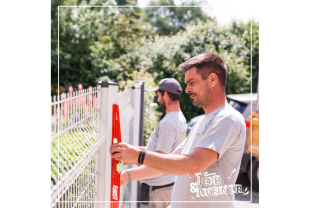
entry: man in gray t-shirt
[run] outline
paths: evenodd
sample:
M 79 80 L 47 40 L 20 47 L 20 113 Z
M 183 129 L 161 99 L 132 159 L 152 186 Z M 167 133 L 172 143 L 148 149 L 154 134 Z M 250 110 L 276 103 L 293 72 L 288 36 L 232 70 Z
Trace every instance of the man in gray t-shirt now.
M 171 208 L 204 208 L 206 207 L 215 208 L 233 207 L 234 193 L 241 193 L 241 187 L 235 184 L 239 170 L 245 141 L 245 124 L 242 115 L 227 104 L 225 90 L 227 71 L 225 63 L 218 55 L 211 53 L 204 53 L 196 56 L 183 63 L 179 66 L 179 70 L 185 73 L 185 82 L 187 86 L 185 91 L 189 94 L 194 106 L 203 108 L 206 116 L 194 126 L 186 139 L 176 149 L 172 154 L 166 155 L 156 153 L 149 151 L 145 151 L 124 143 L 113 144 L 111 147 L 111 157 L 117 160 L 127 162 L 133 162 L 137 161 L 142 164 L 153 169 L 152 173 L 146 173 L 146 177 L 155 176 L 162 173 L 162 172 L 177 176 L 173 191 Z
M 173 111 L 166 114 L 162 120 L 158 123 L 156 127 L 151 134 L 147 145 L 145 150 L 150 151 L 157 152 L 161 152 L 167 154 L 169 154 L 173 152 L 179 144 L 181 144 L 186 137 L 186 119 L 181 111 Z M 161 186 L 173 183 L 175 182 L 175 176 L 167 174 L 153 178 L 142 180 L 140 180 L 140 183 L 145 183 L 151 186 Z
M 186 137 L 186 120 L 179 106 L 179 102 L 182 90 L 178 81 L 172 78 L 166 78 L 161 81 L 158 86 L 150 91 L 156 91 L 161 109 L 167 114 L 164 117 L 157 125 L 151 134 L 146 148 L 142 147 L 138 148 L 149 151 L 167 154 L 172 153 L 180 143 L 181 144 Z M 141 188 L 141 193 L 139 197 L 139 201 L 146 201 L 141 203 L 140 204 L 140 208 L 155 207 L 159 208 L 166 207 L 170 204 L 174 182 L 175 182 L 175 176 L 168 174 L 162 174 L 162 175 L 152 178 L 140 180 Z M 136 180 L 136 174 L 135 170 L 138 169 L 140 174 L 147 172 L 149 168 L 144 166 L 128 170 L 128 172 L 131 176 L 131 180 Z M 128 179 L 127 171 L 123 171 L 121 174 L 121 182 L 124 178 Z M 160 202 L 153 202 L 158 201 Z
M 183 208 L 192 207 L 187 203 L 178 203 L 174 201 L 195 201 L 195 207 L 221 207 L 225 208 L 233 207 L 231 203 L 197 203 L 197 201 L 234 201 L 234 193 L 241 193 L 243 188 L 239 185 L 235 185 L 236 180 L 238 175 L 245 142 L 245 130 L 244 119 L 242 115 L 228 104 L 213 111 L 207 115 L 194 126 L 185 141 L 177 147 L 176 151 L 181 154 L 191 154 L 197 147 L 211 149 L 219 154 L 218 160 L 207 168 L 196 174 L 196 177 L 176 176 L 176 180 L 172 200 L 173 206 Z

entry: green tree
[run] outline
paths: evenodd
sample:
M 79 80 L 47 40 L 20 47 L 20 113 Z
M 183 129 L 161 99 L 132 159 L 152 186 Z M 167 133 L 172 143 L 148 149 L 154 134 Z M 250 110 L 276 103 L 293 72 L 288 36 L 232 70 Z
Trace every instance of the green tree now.
M 113 67 L 106 65 L 123 54 L 126 54 L 128 46 L 143 37 L 151 36 L 154 32 L 146 27 L 147 24 L 142 21 L 143 11 L 136 7 L 106 7 L 109 6 L 117 6 L 115 1 L 111 0 L 107 1 L 99 0 L 76 1 L 70 0 L 52 0 L 51 30 L 52 28 L 51 46 L 52 58 L 51 71 L 52 96 L 58 93 L 58 52 L 59 54 L 59 85 L 60 93 L 67 90 L 70 85 L 76 88 L 79 83 L 85 86 L 96 86 L 98 80 L 109 79 L 113 81 L 121 81 L 116 79 L 119 71 L 113 71 Z M 154 96 L 145 94 L 146 102 L 144 128 L 144 135 L 147 139 L 151 130 L 156 122 L 158 117 L 156 111 L 150 110 L 149 104 Z M 154 85 L 153 79 L 148 78 L 153 76 L 148 73 L 133 73 L 125 79 L 126 83 L 120 82 L 121 91 L 132 82 L 129 81 L 140 79 L 147 79 L 146 83 L 146 87 Z M 62 7 L 58 8 L 59 5 L 66 6 L 104 6 L 102 7 Z M 59 52 L 58 49 L 58 10 L 59 12 Z M 128 5 L 135 5 L 137 1 L 129 1 Z M 121 5 L 125 1 L 118 1 Z
M 116 6 L 116 2 L 112 0 L 105 1 L 101 0 L 76 1 L 70 0 L 52 0 L 52 43 L 51 47 L 52 58 L 51 71 L 52 95 L 57 94 L 58 78 L 58 51 L 59 53 L 59 81 L 60 93 L 66 89 L 71 85 L 76 88 L 79 83 L 85 86 L 96 86 L 99 77 L 109 76 L 113 79 L 117 74 L 112 70 L 105 70 L 105 62 L 126 53 L 128 45 L 142 37 L 150 36 L 154 31 L 147 29 L 146 24 L 142 20 L 143 13 L 139 8 L 109 7 L 107 6 Z M 71 6 L 79 6 L 83 5 L 88 6 L 104 6 L 102 7 L 59 7 L 59 52 L 58 48 L 58 5 Z M 137 1 L 131 1 L 130 4 L 135 4 Z M 101 59 L 93 59 L 94 55 Z
M 257 92 L 257 88 L 259 71 L 259 23 L 254 21 L 252 21 L 252 43 L 251 40 L 251 20 L 246 23 L 234 21 L 231 26 L 231 32 L 242 38 L 246 41 L 246 48 L 251 49 L 251 42 L 252 44 L 252 54 L 250 49 L 247 55 L 247 57 L 245 63 L 247 66 L 248 71 L 250 74 L 251 66 L 251 55 L 252 55 L 252 92 Z
M 173 35 L 181 30 L 185 30 L 184 24 L 195 23 L 201 21 L 214 21 L 214 19 L 208 16 L 204 13 L 200 7 L 190 7 L 193 6 L 199 6 L 199 4 L 194 1 L 187 2 L 187 3 L 183 2 L 180 6 L 189 6 L 187 7 L 173 7 L 176 6 L 173 0 L 158 0 L 156 1 L 152 0 L 149 5 L 152 6 L 166 6 L 164 7 L 151 7 L 145 8 L 145 14 L 146 12 L 145 21 L 151 22 L 151 28 L 156 31 L 156 34 L 161 35 Z
M 118 72 L 117 80 L 123 80 L 130 79 L 130 75 L 135 71 L 147 72 L 151 74 L 156 73 L 154 79 L 157 84 L 162 79 L 168 77 L 172 77 L 178 80 L 181 84 L 183 91 L 185 90 L 184 74 L 177 70 L 178 65 L 198 54 L 206 52 L 213 52 L 219 54 L 224 60 L 227 66 L 228 74 L 226 89 L 227 94 L 247 93 L 250 91 L 249 74 L 245 63 L 249 50 L 246 46 L 246 41 L 236 35 L 231 33 L 230 29 L 226 27 L 221 27 L 212 22 L 201 22 L 186 26 L 186 30 L 178 32 L 175 36 L 158 36 L 148 39 L 144 38 L 128 47 L 128 52 L 109 62 L 109 67 Z M 202 109 L 193 106 L 191 100 L 188 95 L 184 93 L 181 98 L 181 108 L 187 120 L 197 115 L 204 113 Z
M 52 75 L 52 95 L 57 94 L 58 69 L 58 52 L 59 54 L 59 73 L 60 93 L 71 85 L 76 88 L 79 83 L 87 87 L 88 85 L 95 86 L 98 80 L 108 80 L 119 82 L 121 90 L 126 89 L 134 82 L 142 80 L 146 82 L 146 88 L 153 86 L 163 78 L 172 77 L 178 80 L 181 84 L 184 93 L 185 88 L 184 74 L 177 70 L 178 65 L 198 54 L 206 52 L 213 52 L 219 54 L 226 62 L 228 75 L 226 87 L 226 94 L 250 93 L 250 47 L 249 24 L 238 23 L 221 27 L 203 13 L 200 8 L 176 7 L 167 7 L 168 9 L 153 8 L 145 12 L 139 8 L 135 7 L 136 1 L 119 0 L 115 1 L 93 0 L 76 1 L 72 0 L 52 0 L 52 10 L 51 19 L 52 39 L 51 43 L 52 57 L 51 71 Z M 164 115 L 160 108 L 154 109 L 155 93 L 145 96 L 145 140 L 149 137 L 151 131 L 158 121 L 159 117 Z M 204 113 L 202 109 L 193 106 L 190 98 L 185 92 L 181 98 L 181 108 L 187 120 L 197 115 Z M 259 44 L 258 33 L 258 23 L 253 23 L 253 92 L 255 92 L 255 78 L 258 74 L 258 48 Z M 73 7 L 67 8 L 61 7 L 59 11 L 59 52 L 58 49 L 58 5 L 92 5 L 105 6 L 101 8 L 87 7 Z M 110 5 L 128 5 L 133 7 L 106 7 Z M 168 0 L 167 4 L 174 4 L 172 0 Z M 166 3 L 160 0 L 159 5 Z
M 58 92 L 58 67 L 57 69 L 58 63 L 58 53 L 57 49 L 58 45 L 58 7 L 59 5 L 63 5 L 64 1 L 65 0 L 52 0 L 51 3 L 51 94 L 55 96 Z M 59 86 L 60 90 L 64 86 Z
M 104 6 L 115 5 L 115 1 L 109 1 L 105 2 L 102 0 L 80 1 L 66 0 L 68 1 L 52 1 L 52 64 L 51 68 L 52 78 L 52 95 L 57 93 L 54 87 L 57 83 L 58 75 L 58 52 L 59 54 L 59 84 L 63 91 L 71 85 L 75 87 L 75 89 L 80 82 L 83 86 L 96 85 L 96 79 L 99 75 L 99 73 L 91 64 L 91 60 L 89 55 L 90 51 L 89 46 L 97 39 L 108 32 L 109 29 L 116 19 L 118 12 L 116 8 L 108 7 L 59 7 L 59 52 L 58 49 L 58 8 L 55 7 L 59 5 L 70 6 L 88 5 L 99 6 Z

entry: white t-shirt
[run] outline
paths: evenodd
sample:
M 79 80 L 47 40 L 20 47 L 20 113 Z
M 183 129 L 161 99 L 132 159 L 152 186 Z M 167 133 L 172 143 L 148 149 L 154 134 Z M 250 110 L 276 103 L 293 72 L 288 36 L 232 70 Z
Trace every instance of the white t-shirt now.
M 234 193 L 237 191 L 242 193 L 242 187 L 235 184 L 239 171 L 245 143 L 246 133 L 246 128 L 243 116 L 228 104 L 213 111 L 207 115 L 193 127 L 186 140 L 185 140 L 175 149 L 181 154 L 191 154 L 196 147 L 211 149 L 219 153 L 219 159 L 215 162 L 212 165 L 196 175 L 196 177 L 176 176 L 176 179 L 172 195 L 172 208 L 183 208 L 193 207 L 197 208 L 201 207 L 226 207 L 233 207 Z M 178 203 L 173 201 L 191 201 L 195 203 Z M 223 201 L 225 203 L 215 202 L 211 203 L 211 201 Z M 205 202 L 196 203 L 198 201 L 209 201 Z M 227 203 L 226 201 L 231 201 Z

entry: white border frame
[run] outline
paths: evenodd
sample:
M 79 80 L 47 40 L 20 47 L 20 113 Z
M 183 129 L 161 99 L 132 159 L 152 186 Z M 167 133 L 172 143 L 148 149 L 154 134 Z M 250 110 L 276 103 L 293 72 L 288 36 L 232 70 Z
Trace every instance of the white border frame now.
M 83 5 L 79 6 L 58 6 L 58 32 L 57 30 L 58 36 L 58 97 L 59 95 L 59 14 L 60 8 L 66 8 L 93 7 L 124 7 L 133 8 L 137 7 L 141 8 L 152 7 L 198 7 L 213 8 L 210 6 L 92 6 Z M 252 34 L 252 27 L 253 15 L 251 18 L 251 61 L 250 59 L 251 65 L 251 87 L 250 85 L 251 99 L 252 97 Z M 250 182 L 251 194 L 251 201 L 241 201 L 244 202 L 251 202 L 252 204 L 253 199 L 252 180 L 252 150 L 251 152 L 250 164 L 251 170 L 251 178 Z M 189 202 L 193 203 L 210 202 L 221 202 L 225 203 L 232 202 L 232 204 L 235 200 L 233 201 L 172 201 L 175 202 Z M 253 111 L 252 106 L 252 98 L 251 101 L 251 115 Z M 96 202 L 112 202 L 110 201 L 93 201 Z M 58 147 L 59 145 L 59 129 L 58 131 Z M 125 201 L 128 202 L 141 202 L 139 201 Z M 252 125 L 250 128 L 250 131 L 252 131 Z M 252 138 L 251 140 L 251 149 L 252 147 Z M 59 166 L 59 158 L 58 160 L 58 168 Z M 59 194 L 59 186 L 58 188 L 58 196 Z M 85 202 L 83 201 L 78 201 L 81 202 Z M 157 201 L 152 201 L 155 202 L 159 202 Z M 58 170 L 59 172 L 59 167 Z

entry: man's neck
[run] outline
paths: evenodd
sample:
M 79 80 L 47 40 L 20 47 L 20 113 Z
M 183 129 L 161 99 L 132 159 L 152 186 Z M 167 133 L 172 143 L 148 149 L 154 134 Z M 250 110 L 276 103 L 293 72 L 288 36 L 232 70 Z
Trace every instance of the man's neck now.
M 179 104 L 179 102 L 171 102 L 168 104 L 167 102 L 166 109 L 166 114 L 167 114 L 174 111 L 181 111 Z
M 225 94 L 224 94 L 220 96 L 219 96 L 215 99 L 213 99 L 211 103 L 208 106 L 204 107 L 203 108 L 205 112 L 205 115 L 207 115 L 211 112 L 227 104 L 227 102 Z

